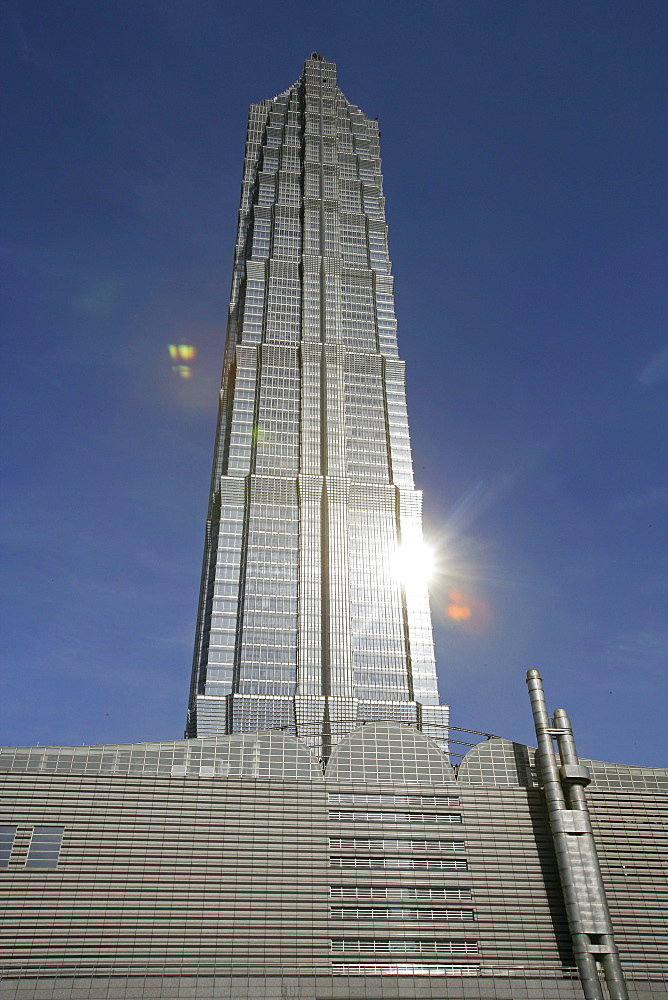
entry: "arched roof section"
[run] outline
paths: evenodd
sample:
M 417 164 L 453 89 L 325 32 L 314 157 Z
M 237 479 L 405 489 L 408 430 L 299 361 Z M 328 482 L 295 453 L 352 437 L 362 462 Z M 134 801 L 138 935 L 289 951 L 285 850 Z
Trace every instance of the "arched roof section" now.
M 458 780 L 461 784 L 476 785 L 540 787 L 535 768 L 535 749 L 499 738 L 492 738 L 479 744 L 468 752 L 458 767 Z
M 439 784 L 455 782 L 454 770 L 435 742 L 416 729 L 404 724 L 386 721 L 368 723 L 344 738 L 334 749 L 325 772 L 326 779 L 341 781 L 394 782 L 405 784 Z

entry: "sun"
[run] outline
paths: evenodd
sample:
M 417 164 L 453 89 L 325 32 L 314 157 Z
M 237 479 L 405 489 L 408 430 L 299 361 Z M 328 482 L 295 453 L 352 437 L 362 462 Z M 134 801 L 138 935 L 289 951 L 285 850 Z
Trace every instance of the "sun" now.
M 434 573 L 435 567 L 435 558 L 433 550 L 422 541 L 411 545 L 398 545 L 394 559 L 394 570 L 396 575 L 405 587 L 424 585 L 428 584 Z

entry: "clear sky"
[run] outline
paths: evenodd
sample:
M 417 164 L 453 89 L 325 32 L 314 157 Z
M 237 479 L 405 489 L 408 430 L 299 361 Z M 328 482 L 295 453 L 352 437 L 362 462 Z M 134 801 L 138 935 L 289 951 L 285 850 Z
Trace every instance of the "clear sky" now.
M 582 756 L 636 764 L 667 765 L 668 621 L 668 336 L 666 298 L 668 7 L 665 2 L 502 0 L 300 2 L 5 0 L 1 17 L 3 130 L 1 267 L 3 272 L 2 607 L 4 642 L 0 743 L 97 743 L 179 738 L 183 732 L 248 103 L 275 95 L 293 82 L 313 49 L 339 64 L 339 83 L 349 99 L 380 122 L 401 351 L 408 364 L 409 412 L 418 485 L 424 489 L 428 532 L 439 548 L 440 573 L 434 587 L 434 620 L 442 698 L 453 705 L 453 724 L 532 742 L 524 672 L 537 666 L 545 678 L 549 707 L 570 710 Z M 190 380 L 172 371 L 169 344 L 196 346 Z

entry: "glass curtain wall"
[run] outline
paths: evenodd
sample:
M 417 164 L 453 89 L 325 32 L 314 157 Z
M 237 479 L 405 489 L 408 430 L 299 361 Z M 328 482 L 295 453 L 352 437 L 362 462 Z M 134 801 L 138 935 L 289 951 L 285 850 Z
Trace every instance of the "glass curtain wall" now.
M 407 553 L 419 551 L 422 542 L 421 495 L 414 487 L 406 408 L 404 363 L 398 359 L 391 268 L 388 254 L 377 122 L 348 102 L 336 85 L 336 66 L 314 53 L 297 82 L 285 92 L 250 108 L 235 260 L 205 550 L 187 735 L 199 736 L 289 727 L 325 757 L 343 736 L 367 720 L 390 719 L 419 725 L 445 748 L 447 707 L 439 705 L 426 580 L 401 570 Z

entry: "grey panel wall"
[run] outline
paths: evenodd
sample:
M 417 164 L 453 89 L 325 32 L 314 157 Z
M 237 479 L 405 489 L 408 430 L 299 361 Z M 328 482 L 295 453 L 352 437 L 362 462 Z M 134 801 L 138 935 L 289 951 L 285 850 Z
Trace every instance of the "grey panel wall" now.
M 191 756 L 174 765 L 186 742 L 99 748 L 25 748 L 0 754 L 2 786 L 0 826 L 18 829 L 8 867 L 0 870 L 0 905 L 2 912 L 0 997 L 231 996 L 294 997 L 579 997 L 541 789 L 489 778 L 476 786 L 455 778 L 446 766 L 440 782 L 417 780 L 435 744 L 403 725 L 371 724 L 348 740 L 358 759 L 374 772 L 394 753 L 402 752 L 404 781 L 324 780 L 309 750 L 289 735 L 263 734 L 195 741 Z M 618 944 L 633 998 L 666 996 L 667 796 L 661 791 L 595 788 L 589 795 Z M 63 825 L 63 849 L 55 869 L 26 869 L 27 850 L 33 826 Z M 604 784 L 631 780 L 656 787 L 663 772 L 599 765 Z M 500 741 L 479 751 L 488 758 L 520 760 L 530 752 Z M 117 768 L 143 768 L 154 773 L 99 774 L 114 761 Z M 161 755 L 184 776 L 157 776 Z M 39 773 L 44 766 L 80 767 L 80 773 Z M 256 775 L 298 773 L 310 775 L 300 780 Z M 347 754 L 345 742 L 337 753 L 339 772 Z M 217 776 L 202 777 L 202 768 L 218 769 Z
M 668 796 L 659 792 L 611 791 L 592 789 L 587 794 L 594 832 L 616 940 L 625 972 L 642 977 L 648 974 L 660 979 L 668 977 Z
M 220 967 L 242 974 L 319 967 L 329 962 L 328 907 L 323 878 L 327 855 L 323 783 L 228 779 L 9 775 L 3 780 L 3 819 L 19 828 L 8 868 L 2 872 L 2 968 L 4 973 L 33 971 L 63 975 L 110 972 L 208 974 Z M 62 823 L 65 831 L 60 861 L 56 870 L 26 869 L 26 851 L 32 825 Z

